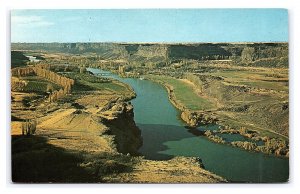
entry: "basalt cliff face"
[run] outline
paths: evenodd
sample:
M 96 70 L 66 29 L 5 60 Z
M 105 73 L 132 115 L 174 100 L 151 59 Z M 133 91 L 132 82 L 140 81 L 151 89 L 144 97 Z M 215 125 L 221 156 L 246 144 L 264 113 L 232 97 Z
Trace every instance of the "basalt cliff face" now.
M 117 103 L 112 106 L 110 111 L 105 111 L 110 113 L 104 113 L 106 117 L 107 118 L 108 117 L 109 119 L 105 119 L 104 118 L 103 123 L 111 129 L 106 133 L 115 137 L 115 142 L 117 146 L 117 150 L 122 153 L 125 154 L 129 153 L 135 155 L 137 154 L 137 150 L 141 147 L 142 143 L 141 132 L 135 123 L 134 118 L 133 106 L 131 104 L 125 103 Z
M 202 61 L 209 60 L 232 60 L 241 64 L 255 66 L 265 66 L 280 67 L 286 65 L 288 60 L 288 43 L 200 43 L 178 44 L 167 44 L 149 43 L 145 44 L 139 43 L 132 44 L 126 43 L 11 43 L 12 50 L 32 50 L 52 52 L 60 52 L 74 54 L 94 53 L 98 59 L 121 59 L 130 62 L 142 62 L 140 63 L 152 62 L 163 63 L 163 65 L 168 66 L 171 61 L 194 60 Z

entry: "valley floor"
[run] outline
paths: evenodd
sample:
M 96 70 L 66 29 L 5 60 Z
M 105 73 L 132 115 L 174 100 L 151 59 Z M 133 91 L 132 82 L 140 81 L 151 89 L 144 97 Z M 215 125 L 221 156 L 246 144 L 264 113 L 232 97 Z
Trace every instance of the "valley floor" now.
M 155 81 L 164 85 L 169 93 L 169 98 L 173 105 L 182 111 L 181 118 L 192 127 L 194 127 L 213 122 L 221 126 L 222 132 L 209 132 L 206 136 L 211 136 L 210 139 L 219 143 L 228 143 L 249 150 L 262 152 L 282 156 L 288 156 L 288 130 L 289 126 L 288 95 L 288 79 L 287 70 L 282 69 L 258 68 L 260 69 L 243 68 L 240 70 L 220 70 L 216 73 L 202 73 L 196 74 L 191 78 L 188 73 L 183 79 L 177 79 L 169 76 L 161 75 L 145 75 L 145 78 Z M 260 140 L 266 142 L 260 146 L 252 144 L 250 149 L 244 142 L 231 143 L 221 139 L 218 133 L 241 134 L 250 140 Z
M 12 123 L 11 127 L 12 141 L 12 181 L 28 183 L 32 182 L 59 183 L 96 183 L 104 182 L 123 183 L 127 182 L 136 183 L 189 183 L 193 182 L 206 183 L 226 182 L 226 180 L 204 169 L 201 165 L 201 161 L 195 158 L 176 157 L 171 160 L 163 161 L 149 161 L 138 155 L 137 150 L 142 143 L 140 132 L 133 121 L 132 106 L 121 98 L 124 94 L 114 87 L 82 92 L 78 90 L 55 102 L 50 102 L 35 93 L 17 92 L 12 92 Z M 37 129 L 34 135 L 22 135 L 22 123 L 33 116 L 37 118 Z M 112 82 L 123 87 L 128 100 L 133 97 L 133 92 L 123 84 L 116 82 Z M 32 95 L 36 100 L 31 102 L 29 107 L 24 105 L 24 99 L 32 99 Z

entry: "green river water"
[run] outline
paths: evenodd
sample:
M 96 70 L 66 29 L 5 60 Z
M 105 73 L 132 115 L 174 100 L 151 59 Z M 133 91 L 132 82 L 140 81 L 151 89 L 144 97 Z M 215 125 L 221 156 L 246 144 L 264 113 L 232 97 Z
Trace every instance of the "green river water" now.
M 88 70 L 96 74 L 117 79 L 130 85 L 136 93 L 137 97 L 131 101 L 134 107 L 134 119 L 142 133 L 143 145 L 138 151 L 148 159 L 159 160 L 166 160 L 176 156 L 187 156 L 200 157 L 206 169 L 233 182 L 280 182 L 287 181 L 289 177 L 289 160 L 285 158 L 280 158 L 260 153 L 256 153 L 250 152 L 234 147 L 228 145 L 218 144 L 210 141 L 205 137 L 197 134 L 197 129 L 189 129 L 185 127 L 185 123 L 179 117 L 180 112 L 168 101 L 168 94 L 165 88 L 161 85 L 149 80 L 142 80 L 135 78 L 121 78 L 114 74 L 94 68 L 88 68 Z M 217 126 L 211 125 L 202 127 L 213 128 L 217 128 Z

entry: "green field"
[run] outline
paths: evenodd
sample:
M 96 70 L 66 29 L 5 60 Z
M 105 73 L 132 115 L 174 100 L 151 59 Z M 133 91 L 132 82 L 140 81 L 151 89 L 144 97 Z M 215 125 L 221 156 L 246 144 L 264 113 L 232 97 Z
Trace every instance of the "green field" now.
M 286 82 L 276 82 L 260 81 L 239 81 L 241 82 L 236 82 L 237 84 L 244 85 L 256 88 L 262 89 L 266 89 L 280 91 L 284 91 L 288 92 L 288 83 Z
M 81 80 L 77 82 L 79 82 L 79 83 L 89 87 L 90 89 L 95 90 L 108 90 L 118 93 L 128 92 L 127 88 L 118 83 L 113 82 L 107 83 L 93 83 L 82 80 Z M 77 88 L 80 90 L 81 90 L 81 88 Z
M 215 108 L 215 104 L 206 98 L 202 97 L 197 94 L 196 93 L 191 85 L 180 80 L 171 77 L 163 76 L 156 76 L 150 75 L 152 76 L 147 76 L 147 78 L 159 81 L 167 84 L 172 86 L 173 87 L 173 91 L 177 101 L 179 102 L 188 109 L 191 110 L 204 110 L 211 109 Z
M 110 80 L 106 78 L 96 77 L 96 76 L 85 73 L 76 73 L 72 72 L 74 73 L 67 74 L 67 76 L 75 80 L 75 84 L 72 89 L 76 92 L 84 91 L 104 90 L 108 90 L 119 94 L 127 94 L 133 92 L 122 83 L 115 80 Z
M 283 70 L 281 73 L 269 71 L 262 72 L 244 71 L 222 71 L 214 73 L 204 73 L 201 75 L 208 75 L 219 76 L 223 78 L 224 78 L 224 80 L 233 84 L 244 85 L 260 89 L 266 89 L 270 90 L 283 91 L 287 92 L 289 88 L 288 83 L 288 73 Z
M 42 93 L 47 92 L 47 85 L 50 84 L 52 85 L 54 90 L 58 90 L 62 88 L 62 87 L 54 83 L 48 81 L 44 79 L 37 76 L 30 76 L 26 77 L 22 77 L 22 79 L 28 82 L 26 86 L 24 87 L 24 91 L 27 92 L 33 92 Z

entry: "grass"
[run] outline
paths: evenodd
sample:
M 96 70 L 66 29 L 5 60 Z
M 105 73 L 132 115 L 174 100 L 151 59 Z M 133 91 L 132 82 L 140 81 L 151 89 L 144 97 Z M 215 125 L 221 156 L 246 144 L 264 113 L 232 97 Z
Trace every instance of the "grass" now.
M 268 69 L 264 70 L 266 71 L 257 72 L 249 71 L 242 70 L 244 71 L 222 71 L 214 73 L 203 73 L 206 75 L 220 76 L 224 78 L 225 80 L 226 81 L 234 84 L 250 86 L 251 87 L 262 89 L 269 89 L 279 91 L 288 91 L 288 72 L 283 71 L 281 72 L 274 72 Z
M 73 86 L 74 91 L 80 92 L 81 91 L 86 91 L 103 90 L 107 90 L 120 94 L 127 94 L 132 92 L 125 86 L 125 85 L 120 82 L 113 80 L 113 81 L 106 78 L 102 78 L 94 76 L 86 73 L 87 74 L 74 73 L 74 72 L 70 74 L 67 74 L 67 76 L 73 79 L 75 79 L 75 83 L 74 88 Z
M 279 91 L 288 91 L 288 84 L 285 82 L 276 82 L 260 81 L 239 81 L 241 82 L 237 82 L 237 84 L 245 85 L 256 88 L 269 89 Z
M 261 135 L 273 136 L 278 137 L 277 132 L 286 136 L 288 129 L 288 119 L 286 111 L 283 109 L 284 105 L 288 99 L 288 75 L 286 71 L 276 72 L 266 69 L 259 72 L 244 71 L 222 71 L 211 74 L 215 76 L 222 76 L 225 81 L 220 84 L 213 82 L 209 85 L 209 88 L 213 93 L 218 98 L 219 102 L 223 104 L 224 108 L 234 107 L 226 114 L 232 118 L 230 119 L 221 114 L 219 115 L 226 125 L 236 128 L 243 126 L 260 131 Z M 230 86 L 248 86 L 252 88 L 249 92 L 240 92 L 234 87 Z M 239 107 L 244 107 L 248 105 L 248 108 L 244 110 L 238 110 Z M 264 89 L 263 91 L 255 90 L 256 89 Z M 272 92 L 277 91 L 279 92 Z
M 250 130 L 258 131 L 261 137 L 262 136 L 267 136 L 273 138 L 279 138 L 283 140 L 288 140 L 288 138 L 286 137 L 265 129 L 266 128 L 260 127 L 258 126 L 246 121 L 241 118 L 230 117 L 226 114 L 224 113 L 218 112 L 218 115 L 224 124 L 236 129 L 238 129 L 242 127 L 245 127 Z
M 203 92 L 208 96 L 217 100 L 224 109 L 229 108 L 227 114 L 217 113 L 224 124 L 236 128 L 245 127 L 259 131 L 264 135 L 285 138 L 287 129 L 285 123 L 289 121 L 279 118 L 286 118 L 286 111 L 282 110 L 283 104 L 284 101 L 288 101 L 287 94 L 288 96 L 288 75 L 284 72 L 277 72 L 273 73 L 267 70 L 259 72 L 244 71 L 221 71 L 213 73 L 205 73 L 205 75 L 222 76 L 225 81 L 208 79 L 206 87 Z M 174 88 L 173 92 L 176 100 L 186 107 L 191 110 L 208 110 L 214 108 L 214 103 L 205 97 L 198 96 L 193 89 L 193 86 L 180 80 L 170 77 L 149 75 L 149 78 L 155 80 L 163 82 L 170 85 Z M 263 89 L 271 89 L 277 91 L 282 91 L 279 93 L 266 91 L 261 93 L 257 92 L 243 92 L 243 89 L 239 89 L 244 85 L 246 85 L 254 88 Z M 247 105 L 248 109 L 238 109 L 246 107 Z M 278 135 L 277 133 L 283 134 L 285 136 Z
M 54 90 L 58 90 L 62 87 L 54 83 L 48 81 L 42 78 L 35 76 L 30 76 L 26 77 L 23 77 L 21 78 L 28 82 L 28 84 L 24 87 L 24 91 L 27 92 L 33 92 L 42 93 L 47 92 L 47 85 L 50 84 L 52 85 Z
M 161 81 L 170 85 L 173 87 L 173 91 L 177 101 L 178 101 L 182 104 L 187 108 L 191 110 L 205 110 L 215 108 L 214 104 L 206 98 L 202 97 L 197 94 L 196 93 L 191 85 L 180 80 L 171 77 L 161 76 L 149 76 L 150 79 Z
M 49 144 L 47 137 L 37 136 L 18 136 L 14 135 L 11 142 L 12 148 L 12 181 L 18 183 L 47 183 L 51 182 L 58 183 L 90 183 L 103 182 L 103 178 L 104 176 L 116 173 L 128 172 L 132 171 L 133 162 L 131 156 L 121 155 L 113 155 L 109 153 L 104 153 L 90 154 L 71 151 Z
M 99 84 L 95 83 L 90 83 L 89 85 L 99 90 L 110 90 L 114 91 L 118 93 L 121 93 L 125 91 L 123 90 L 128 90 L 125 87 L 119 84 L 113 82 L 111 83 L 103 83 Z

